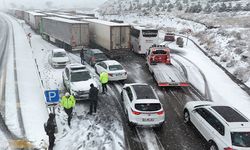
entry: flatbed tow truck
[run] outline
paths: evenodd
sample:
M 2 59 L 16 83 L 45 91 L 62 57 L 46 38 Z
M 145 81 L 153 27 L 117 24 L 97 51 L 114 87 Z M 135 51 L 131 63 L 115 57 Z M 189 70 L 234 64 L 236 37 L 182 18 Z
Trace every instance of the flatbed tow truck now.
M 170 50 L 169 48 L 162 45 L 152 45 L 148 50 L 146 59 L 147 59 L 146 65 L 148 66 L 149 70 L 154 77 L 158 85 L 158 86 L 162 87 L 175 86 L 184 87 L 188 87 L 189 85 L 189 83 L 183 73 L 176 67 L 171 63 L 170 56 Z

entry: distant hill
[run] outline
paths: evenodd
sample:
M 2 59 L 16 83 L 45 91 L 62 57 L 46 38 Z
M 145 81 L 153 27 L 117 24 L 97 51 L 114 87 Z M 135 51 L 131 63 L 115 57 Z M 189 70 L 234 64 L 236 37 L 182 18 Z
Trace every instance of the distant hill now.
M 117 14 L 129 12 L 136 12 L 144 14 L 151 14 L 175 12 L 199 13 L 204 13 L 208 14 L 212 12 L 231 12 L 246 11 L 250 11 L 250 4 L 249 0 L 109 0 L 104 3 L 104 4 L 100 6 L 99 11 L 100 14 Z

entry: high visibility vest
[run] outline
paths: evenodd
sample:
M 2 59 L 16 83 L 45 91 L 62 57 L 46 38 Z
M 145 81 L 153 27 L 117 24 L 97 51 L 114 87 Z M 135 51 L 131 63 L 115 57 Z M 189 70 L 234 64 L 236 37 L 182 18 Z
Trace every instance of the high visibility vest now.
M 60 101 L 61 106 L 62 106 L 67 109 L 69 109 L 75 106 L 76 101 L 75 100 L 74 96 L 71 95 L 68 99 L 66 96 L 63 96 L 61 102 Z
M 108 73 L 106 72 L 102 72 L 100 75 L 100 82 L 103 84 L 108 82 Z

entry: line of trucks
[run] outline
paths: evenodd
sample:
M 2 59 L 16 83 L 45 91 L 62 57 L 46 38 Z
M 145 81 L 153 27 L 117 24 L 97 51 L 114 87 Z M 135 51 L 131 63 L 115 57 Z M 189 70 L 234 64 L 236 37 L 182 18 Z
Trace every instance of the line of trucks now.
M 131 32 L 130 34 L 131 27 L 129 24 L 123 23 L 111 22 L 98 19 L 92 15 L 86 14 L 68 14 L 64 13 L 62 14 L 47 12 L 19 11 L 21 10 L 11 10 L 11 14 L 15 16 L 16 18 L 25 20 L 26 23 L 30 25 L 33 30 L 40 34 L 46 40 L 53 43 L 59 47 L 71 51 L 80 50 L 86 47 L 92 47 L 99 48 L 105 52 L 108 56 L 112 58 L 117 56 L 121 56 L 128 53 L 125 53 L 131 50 Z M 178 70 L 175 66 L 171 64 L 170 57 L 170 52 L 169 48 L 160 46 L 153 46 L 148 49 L 146 60 L 147 59 L 146 63 L 150 71 L 153 75 L 159 86 L 163 87 L 172 86 L 190 86 L 186 78 L 182 72 Z

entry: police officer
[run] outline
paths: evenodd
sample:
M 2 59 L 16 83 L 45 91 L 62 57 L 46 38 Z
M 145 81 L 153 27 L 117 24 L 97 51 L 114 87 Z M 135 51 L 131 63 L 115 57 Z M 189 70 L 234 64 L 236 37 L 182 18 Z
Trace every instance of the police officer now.
M 99 90 L 92 84 L 90 84 L 89 96 L 90 104 L 90 110 L 88 114 L 90 114 L 91 116 L 92 112 L 96 113 L 97 104 L 98 100 L 98 94 Z
M 68 124 L 70 127 L 70 122 L 72 118 L 72 114 L 73 108 L 74 107 L 76 102 L 74 96 L 69 94 L 67 91 L 64 96 L 62 98 L 60 102 L 61 106 L 63 107 L 65 112 L 68 116 Z
M 55 135 L 54 137 L 55 131 L 56 126 L 54 121 L 55 117 L 55 114 L 51 113 L 49 114 L 49 118 L 45 127 L 46 134 L 49 136 L 49 150 L 52 150 L 54 145 L 55 139 Z
M 102 93 L 105 94 L 103 93 L 107 92 L 107 88 L 108 78 L 108 73 L 106 72 L 102 72 L 100 75 L 100 81 L 102 85 Z

